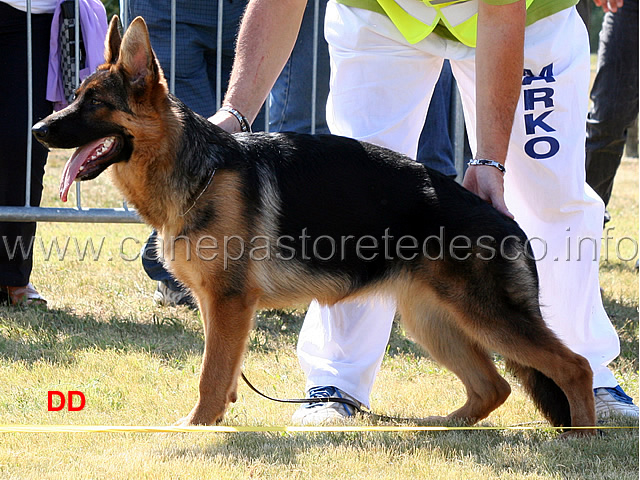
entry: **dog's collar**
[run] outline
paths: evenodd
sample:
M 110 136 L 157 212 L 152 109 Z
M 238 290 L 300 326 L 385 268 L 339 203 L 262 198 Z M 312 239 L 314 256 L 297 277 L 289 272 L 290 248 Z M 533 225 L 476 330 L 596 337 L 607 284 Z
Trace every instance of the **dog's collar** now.
M 196 197 L 193 202 L 192 205 L 183 213 L 179 215 L 183 218 L 196 204 L 199 199 L 204 193 L 207 189 L 211 183 L 214 176 L 216 172 L 216 169 L 214 168 L 208 180 L 208 181 L 204 187 Z

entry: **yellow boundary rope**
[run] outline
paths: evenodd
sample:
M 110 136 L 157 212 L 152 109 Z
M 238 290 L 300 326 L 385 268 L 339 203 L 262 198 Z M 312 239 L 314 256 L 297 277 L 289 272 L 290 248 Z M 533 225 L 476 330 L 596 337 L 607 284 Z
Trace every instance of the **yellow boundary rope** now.
M 310 427 L 296 426 L 198 426 L 187 427 L 171 426 L 122 426 L 100 425 L 0 425 L 0 433 L 95 433 L 99 432 L 114 433 L 188 433 L 192 432 L 213 433 L 240 433 L 253 432 L 286 433 L 342 432 L 410 432 L 433 431 L 456 431 L 543 430 L 563 430 L 565 427 L 539 426 L 526 425 L 518 426 L 496 427 L 492 426 L 458 427 L 434 426 L 317 426 Z M 571 430 L 588 429 L 638 429 L 638 426 L 598 426 L 594 427 L 575 427 Z

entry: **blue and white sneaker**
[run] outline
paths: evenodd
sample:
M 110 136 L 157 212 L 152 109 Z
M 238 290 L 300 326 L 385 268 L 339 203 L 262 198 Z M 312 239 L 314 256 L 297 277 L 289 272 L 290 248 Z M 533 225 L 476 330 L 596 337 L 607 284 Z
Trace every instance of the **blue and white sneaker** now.
M 639 408 L 633 403 L 633 399 L 627 395 L 619 385 L 615 387 L 602 387 L 594 389 L 595 399 L 596 414 L 598 418 L 605 419 L 614 416 L 621 416 L 631 418 L 639 418 Z
M 185 305 L 194 310 L 198 310 L 198 306 L 188 290 L 180 288 L 181 289 L 174 289 L 167 282 L 161 281 L 157 281 L 157 288 L 153 296 L 153 300 L 156 305 L 163 306 L 168 306 Z
M 336 402 L 315 402 L 301 405 L 294 413 L 292 417 L 292 421 L 297 424 L 306 425 L 317 425 L 334 423 L 338 423 L 346 419 L 355 415 L 356 409 L 352 406 L 347 404 Z M 345 398 L 350 400 L 361 406 L 363 405 L 353 397 L 334 386 L 318 386 L 310 389 L 307 393 L 307 397 L 312 398 L 327 398 L 332 397 Z

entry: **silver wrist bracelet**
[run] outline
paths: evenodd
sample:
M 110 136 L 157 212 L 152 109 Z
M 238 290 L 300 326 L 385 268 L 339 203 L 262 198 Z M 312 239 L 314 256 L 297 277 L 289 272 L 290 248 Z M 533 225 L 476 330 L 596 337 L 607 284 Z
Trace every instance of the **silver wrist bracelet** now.
M 503 174 L 507 172 L 504 165 L 498 162 L 493 160 L 483 159 L 471 159 L 468 163 L 469 166 L 475 166 L 479 165 L 484 166 L 492 166 L 496 168 L 502 172 Z
M 252 133 L 251 127 L 246 117 L 237 110 L 231 107 L 227 106 L 222 106 L 218 111 L 225 111 L 230 113 L 235 116 L 239 123 L 241 128 L 241 132 L 247 132 Z

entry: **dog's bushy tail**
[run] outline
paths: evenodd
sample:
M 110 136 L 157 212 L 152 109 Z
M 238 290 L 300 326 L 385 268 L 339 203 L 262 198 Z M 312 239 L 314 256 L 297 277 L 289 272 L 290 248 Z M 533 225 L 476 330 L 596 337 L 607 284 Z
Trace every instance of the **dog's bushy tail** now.
M 552 425 L 558 427 L 571 427 L 571 419 L 570 406 L 566 395 L 554 381 L 536 369 L 522 365 L 510 359 L 506 359 L 506 363 L 507 369 L 513 373 L 520 381 L 525 390 L 529 394 L 537 408 Z

